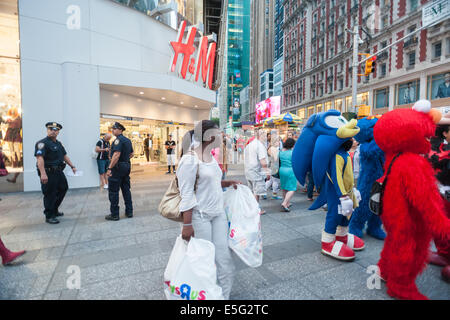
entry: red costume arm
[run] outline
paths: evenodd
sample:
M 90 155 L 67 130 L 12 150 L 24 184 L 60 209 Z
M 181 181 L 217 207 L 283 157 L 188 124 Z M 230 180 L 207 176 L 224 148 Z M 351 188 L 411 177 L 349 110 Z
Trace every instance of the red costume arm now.
M 450 220 L 446 217 L 443 200 L 438 190 L 432 167 L 426 159 L 420 156 L 412 154 L 405 154 L 397 159 L 394 165 L 401 173 L 401 179 L 405 182 L 401 184 L 404 188 L 403 192 L 411 206 L 415 208 L 421 215 L 421 220 L 433 235 L 450 238 Z

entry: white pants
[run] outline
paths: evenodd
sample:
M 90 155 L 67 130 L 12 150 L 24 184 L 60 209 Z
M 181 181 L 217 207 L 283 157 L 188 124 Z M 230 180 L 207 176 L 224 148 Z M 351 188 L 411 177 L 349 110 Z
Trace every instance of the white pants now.
M 217 272 L 218 284 L 222 289 L 225 300 L 228 300 L 231 292 L 234 276 L 235 266 L 228 244 L 228 223 L 225 212 L 224 212 L 218 216 L 212 217 L 206 214 L 201 214 L 198 211 L 194 210 L 192 217 L 192 223 L 194 231 L 194 237 L 210 241 L 215 245 L 215 260 L 217 268 Z
M 279 192 L 280 188 L 280 179 L 276 178 L 272 176 L 271 176 L 270 180 L 266 181 L 266 190 L 269 190 L 270 187 L 272 187 L 272 190 L 274 194 L 277 194 Z
M 176 165 L 176 155 L 174 154 L 167 154 L 167 164 L 171 166 Z

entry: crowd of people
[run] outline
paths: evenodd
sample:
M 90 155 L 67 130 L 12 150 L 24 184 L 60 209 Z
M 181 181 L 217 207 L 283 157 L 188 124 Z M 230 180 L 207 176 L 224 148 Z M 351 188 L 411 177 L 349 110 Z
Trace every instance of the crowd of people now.
M 292 198 L 299 187 L 306 194 L 309 201 L 315 201 L 310 209 L 323 208 L 327 213 L 322 239 L 322 253 L 336 259 L 349 261 L 355 258 L 354 252 L 366 248 L 363 239 L 364 234 L 385 242 L 379 265 L 382 269 L 378 275 L 389 282 L 388 293 L 394 297 L 415 299 L 426 298 L 418 293 L 413 281 L 420 270 L 421 265 L 402 279 L 402 273 L 392 266 L 392 261 L 399 263 L 405 258 L 405 268 L 409 268 L 407 258 L 397 254 L 390 249 L 397 230 L 390 214 L 384 214 L 385 220 L 380 218 L 381 212 L 398 210 L 389 198 L 401 197 L 402 190 L 397 190 L 398 196 L 386 190 L 386 203 L 377 215 L 369 207 L 375 182 L 382 179 L 383 190 L 393 186 L 385 183 L 392 167 L 391 180 L 400 179 L 395 162 L 406 161 L 397 147 L 392 155 L 389 147 L 396 142 L 390 137 L 384 142 L 381 129 L 386 121 L 376 124 L 380 117 L 346 121 L 336 109 L 311 116 L 301 135 L 291 131 L 281 135 L 277 130 L 255 129 L 252 136 L 237 135 L 233 138 L 221 131 L 214 122 L 207 120 L 201 121 L 183 137 L 178 166 L 176 171 L 175 143 L 170 136 L 166 144 L 168 159 L 168 172 L 176 175 L 181 201 L 178 207 L 182 217 L 182 238 L 188 242 L 192 236 L 210 241 L 215 245 L 218 284 L 222 287 L 224 299 L 229 299 L 233 281 L 234 266 L 227 240 L 228 234 L 228 223 L 224 208 L 223 191 L 242 183 L 242 181 L 226 179 L 230 164 L 243 163 L 246 182 L 258 203 L 262 201 L 279 201 L 280 212 L 291 212 L 293 204 Z M 96 144 L 97 160 L 102 185 L 108 189 L 112 212 L 105 219 L 115 221 L 119 220 L 118 200 L 121 189 L 125 200 L 127 218 L 134 216 L 130 188 L 130 159 L 133 155 L 132 144 L 121 133 L 126 129 L 119 123 L 115 123 L 112 132 L 116 139 L 113 144 L 108 143 L 112 136 L 108 133 Z M 62 171 L 67 163 L 76 174 L 76 169 L 69 159 L 63 146 L 56 138 L 62 126 L 56 123 L 46 123 L 48 136 L 36 144 L 35 154 L 44 197 L 46 222 L 53 224 L 59 222 L 56 218 L 63 215 L 58 210 L 67 190 L 67 182 Z M 444 211 L 450 217 L 450 149 L 450 118 L 444 117 L 437 125 L 431 153 L 425 155 L 434 168 L 442 198 L 435 203 L 436 221 L 443 218 L 437 215 Z M 443 279 L 450 279 L 450 246 L 449 235 L 445 233 L 448 221 L 442 220 L 441 229 L 434 234 L 434 241 L 438 250 L 429 254 L 428 262 L 445 267 L 442 272 Z M 9 263 L 25 252 L 14 253 L 7 250 L 0 239 L 0 253 L 4 264 Z M 411 124 L 420 116 L 420 105 L 411 117 Z M 426 124 L 427 135 L 435 124 Z M 415 212 L 413 206 L 420 205 L 414 202 L 410 206 L 410 211 Z M 405 149 L 404 140 L 397 142 Z M 388 226 L 382 227 L 383 221 L 389 221 Z M 433 178 L 431 174 L 425 180 L 431 182 Z M 398 131 L 405 130 L 400 122 Z M 423 153 L 426 146 L 416 152 Z M 265 215 L 265 211 L 261 209 L 259 215 Z M 326 122 L 326 127 L 317 128 Z M 431 122 L 430 118 L 420 120 Z M 436 194 L 429 194 L 430 200 Z M 333 121 L 339 123 L 334 128 Z M 431 231 L 438 227 L 430 226 Z M 406 249 L 396 246 L 398 250 Z M 392 235 L 389 239 L 389 229 Z

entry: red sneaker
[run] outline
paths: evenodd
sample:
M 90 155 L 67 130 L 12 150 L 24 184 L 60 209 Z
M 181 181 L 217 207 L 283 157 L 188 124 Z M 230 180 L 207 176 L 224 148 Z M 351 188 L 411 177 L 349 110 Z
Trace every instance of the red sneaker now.
M 322 248 L 321 252 L 326 255 L 330 256 L 339 260 L 348 261 L 352 261 L 355 257 L 355 255 L 352 249 L 347 246 L 347 245 L 340 241 L 334 241 L 332 242 L 322 242 Z
M 348 234 L 344 236 L 340 236 L 336 235 L 336 241 L 340 241 L 347 245 L 347 246 L 355 251 L 359 251 L 364 249 L 365 247 L 364 241 L 360 238 L 352 234 L 348 233 Z

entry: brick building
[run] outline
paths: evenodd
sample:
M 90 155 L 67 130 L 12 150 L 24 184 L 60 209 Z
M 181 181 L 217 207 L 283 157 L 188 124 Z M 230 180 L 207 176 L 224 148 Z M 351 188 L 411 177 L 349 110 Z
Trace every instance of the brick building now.
M 345 29 L 352 29 L 355 24 L 363 27 L 371 35 L 371 39 L 360 29 L 360 36 L 365 42 L 359 45 L 359 52 L 373 53 L 399 39 L 422 26 L 422 8 L 430 0 L 316 0 L 312 1 L 298 0 L 284 0 L 284 73 L 282 110 L 296 112 L 299 116 L 306 118 L 313 113 L 333 108 L 343 111 L 349 111 L 352 105 L 352 37 Z M 358 89 L 357 104 L 367 104 L 372 106 L 372 114 L 381 114 L 396 108 L 411 107 L 411 104 L 419 99 L 431 99 L 433 107 L 450 106 L 450 87 L 450 72 L 447 76 L 449 80 L 445 85 L 445 74 L 450 71 L 450 18 L 435 26 L 423 30 L 400 42 L 379 55 L 377 59 L 376 71 L 368 77 L 358 77 Z M 363 73 L 361 68 L 358 73 Z

